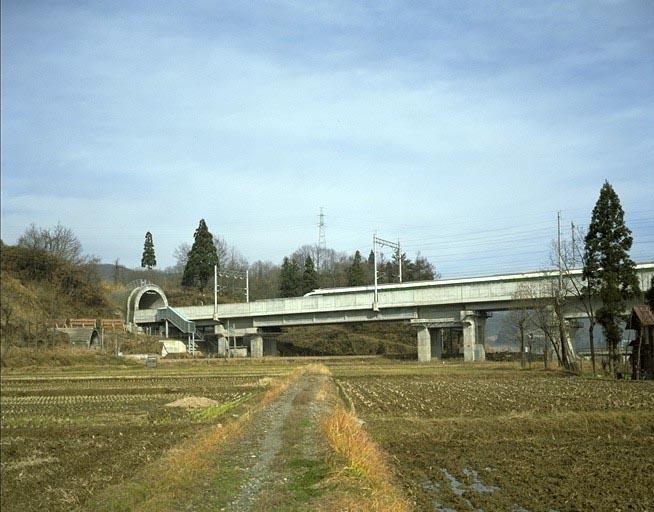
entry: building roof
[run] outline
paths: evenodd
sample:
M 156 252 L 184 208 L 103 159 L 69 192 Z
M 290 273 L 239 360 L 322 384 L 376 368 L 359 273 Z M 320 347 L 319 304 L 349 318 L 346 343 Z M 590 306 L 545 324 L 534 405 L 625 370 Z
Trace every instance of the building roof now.
M 654 326 L 654 312 L 649 306 L 645 305 L 638 305 L 634 307 L 631 316 L 629 320 L 629 326 L 633 328 L 635 324 L 642 326 Z

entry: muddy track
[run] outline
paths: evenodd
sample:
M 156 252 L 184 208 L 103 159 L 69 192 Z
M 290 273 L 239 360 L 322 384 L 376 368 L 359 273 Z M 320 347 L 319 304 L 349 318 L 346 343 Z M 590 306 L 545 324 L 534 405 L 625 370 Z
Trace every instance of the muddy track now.
M 244 481 L 241 486 L 238 497 L 232 502 L 230 509 L 236 511 L 243 511 L 250 510 L 260 491 L 265 484 L 270 484 L 274 476 L 271 471 L 272 462 L 282 447 L 282 429 L 293 407 L 293 402 L 297 395 L 307 387 L 307 378 L 301 378 L 293 383 L 268 407 L 256 415 L 252 422 L 252 427 L 242 442 L 250 448 L 250 457 L 257 462 L 247 469 L 243 475 Z M 247 461 L 243 461 L 243 466 L 247 465 Z
M 285 487 L 291 484 L 293 471 L 288 467 L 294 459 L 288 456 L 290 452 L 306 458 L 316 457 L 315 442 L 315 427 L 318 415 L 324 411 L 323 407 L 316 402 L 316 395 L 327 378 L 323 375 L 304 374 L 286 388 L 274 402 L 253 417 L 247 431 L 239 441 L 242 447 L 240 459 L 235 462 L 242 469 L 240 486 L 237 494 L 226 509 L 235 512 L 261 510 L 269 506 L 279 506 L 271 501 L 279 500 L 284 501 Z M 297 434 L 306 430 L 304 435 Z

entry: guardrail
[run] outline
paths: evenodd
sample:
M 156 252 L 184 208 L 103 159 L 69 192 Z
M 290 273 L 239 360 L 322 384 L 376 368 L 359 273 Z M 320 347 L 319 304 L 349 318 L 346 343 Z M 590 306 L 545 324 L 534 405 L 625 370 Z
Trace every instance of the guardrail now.
M 184 316 L 173 308 L 171 307 L 158 309 L 156 315 L 156 321 L 162 321 L 166 320 L 169 321 L 183 333 L 188 334 L 194 334 L 196 331 L 195 323 L 189 320 Z

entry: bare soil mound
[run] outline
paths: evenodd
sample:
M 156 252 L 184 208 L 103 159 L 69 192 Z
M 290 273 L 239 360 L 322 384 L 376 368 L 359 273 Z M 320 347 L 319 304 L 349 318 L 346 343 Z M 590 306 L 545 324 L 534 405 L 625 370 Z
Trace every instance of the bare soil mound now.
M 188 409 L 209 407 L 219 405 L 219 402 L 205 397 L 194 397 L 192 396 L 179 399 L 169 403 L 165 405 L 168 407 L 179 407 Z

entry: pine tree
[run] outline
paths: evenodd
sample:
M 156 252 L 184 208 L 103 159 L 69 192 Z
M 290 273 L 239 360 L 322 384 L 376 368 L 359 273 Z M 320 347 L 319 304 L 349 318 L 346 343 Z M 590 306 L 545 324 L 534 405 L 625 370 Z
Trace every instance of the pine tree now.
M 367 262 L 367 266 L 366 271 L 367 269 L 368 282 L 374 282 L 375 260 L 374 250 L 371 250 L 368 257 Z
M 155 254 L 152 234 L 148 231 L 145 236 L 144 248 L 141 263 L 141 267 L 150 269 L 156 266 L 156 259 Z
M 197 228 L 194 234 L 194 242 L 188 254 L 188 259 L 184 269 L 182 281 L 182 285 L 186 287 L 196 287 L 202 292 L 213 274 L 214 265 L 218 265 L 218 257 L 216 248 L 213 241 L 213 236 L 209 231 L 205 220 L 201 219 Z
M 296 297 L 301 295 L 302 285 L 302 276 L 298 262 L 296 259 L 291 259 L 289 270 L 290 281 L 291 297 Z
M 415 266 L 413 262 L 406 257 L 406 253 L 401 253 L 402 275 L 402 279 L 404 282 L 411 281 L 415 280 Z M 392 260 L 393 268 L 393 282 L 399 282 L 400 270 L 399 262 L 397 252 L 394 252 Z
M 601 303 L 596 315 L 598 322 L 602 327 L 609 348 L 611 372 L 613 372 L 616 349 L 621 339 L 622 331 L 620 325 L 626 305 L 626 301 L 640 292 L 634 263 L 629 256 L 629 251 L 632 245 L 631 231 L 625 226 L 624 213 L 617 195 L 607 180 L 601 189 L 599 198 L 593 210 L 591 221 L 585 241 L 583 277 L 589 285 L 594 286 Z
M 284 257 L 284 259 L 280 270 L 279 281 L 279 293 L 280 297 L 291 297 L 292 293 L 290 281 L 289 277 L 290 265 L 290 261 L 288 257 Z
M 362 262 L 362 258 L 360 252 L 357 250 L 355 253 L 352 264 L 348 270 L 348 286 L 361 286 L 366 284 L 366 270 Z
M 285 256 L 280 273 L 280 281 L 279 288 L 280 296 L 285 298 L 298 296 L 301 291 L 301 278 L 298 265 L 296 261 Z
M 382 269 L 383 269 L 381 278 L 379 282 L 390 284 L 395 282 L 395 274 L 397 270 L 397 265 L 394 265 L 392 261 L 388 261 L 383 264 Z
M 418 253 L 416 257 L 415 262 L 413 268 L 413 274 L 412 280 L 420 281 L 423 280 L 432 280 L 437 279 L 438 273 L 434 271 L 434 267 L 426 258 L 422 256 Z
M 301 295 L 308 293 L 318 288 L 318 275 L 314 266 L 311 256 L 307 255 L 305 259 L 301 282 Z

